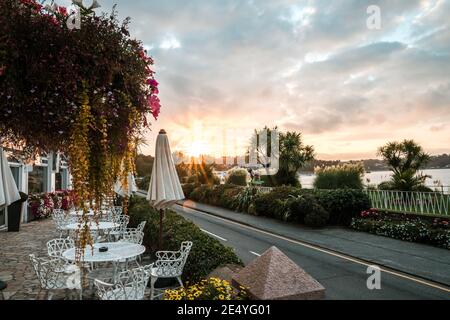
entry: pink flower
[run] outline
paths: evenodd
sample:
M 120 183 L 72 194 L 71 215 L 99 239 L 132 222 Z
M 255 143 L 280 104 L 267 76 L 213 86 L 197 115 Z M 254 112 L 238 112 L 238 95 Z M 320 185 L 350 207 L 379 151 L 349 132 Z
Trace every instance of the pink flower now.
M 158 117 L 160 112 L 161 104 L 160 106 L 160 101 L 158 97 L 154 95 L 150 95 L 149 97 L 148 95 L 148 103 L 150 107 L 150 111 L 155 119 L 156 121 Z
M 58 11 L 61 15 L 66 16 L 67 16 L 67 11 L 66 7 L 59 6 L 58 9 Z
M 147 80 L 147 84 L 151 86 L 152 87 L 156 87 L 154 88 L 158 87 L 159 83 L 154 79 L 150 78 Z

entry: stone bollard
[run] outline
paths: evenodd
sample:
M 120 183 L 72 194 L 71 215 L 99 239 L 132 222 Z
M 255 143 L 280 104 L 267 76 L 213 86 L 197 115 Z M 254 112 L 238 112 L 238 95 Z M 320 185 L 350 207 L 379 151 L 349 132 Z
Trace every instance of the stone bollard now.
M 272 247 L 261 256 L 256 259 L 235 275 L 233 275 L 232 282 L 235 287 L 243 286 L 247 288 L 251 299 L 256 300 L 316 300 L 323 299 L 325 295 L 325 288 L 317 281 L 308 274 L 276 247 Z

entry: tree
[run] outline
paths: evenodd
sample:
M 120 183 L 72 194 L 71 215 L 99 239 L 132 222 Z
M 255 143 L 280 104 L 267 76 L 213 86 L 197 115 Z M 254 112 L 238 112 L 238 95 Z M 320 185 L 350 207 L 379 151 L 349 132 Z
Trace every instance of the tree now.
M 280 142 L 279 152 L 280 156 L 279 161 L 279 169 L 275 177 L 276 183 L 280 185 L 298 185 L 299 181 L 297 175 L 298 170 L 304 166 L 308 162 L 314 160 L 314 147 L 310 145 L 304 145 L 302 138 L 302 134 L 298 132 L 288 132 L 280 134 L 279 144 Z
M 387 183 L 382 184 L 380 187 L 384 189 L 393 189 L 403 191 L 423 190 L 425 181 L 429 176 L 417 173 L 430 159 L 430 155 L 424 152 L 423 148 L 413 140 L 405 140 L 401 142 L 390 142 L 379 148 L 378 153 L 384 160 L 390 168 L 393 173 L 392 179 Z

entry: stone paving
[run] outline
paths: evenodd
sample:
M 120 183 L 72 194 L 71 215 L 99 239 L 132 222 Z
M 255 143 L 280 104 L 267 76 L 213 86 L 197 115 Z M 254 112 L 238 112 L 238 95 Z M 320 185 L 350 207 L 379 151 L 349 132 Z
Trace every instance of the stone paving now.
M 24 300 L 39 299 L 38 295 L 40 288 L 39 282 L 29 259 L 29 254 L 33 253 L 39 256 L 47 254 L 46 246 L 46 242 L 51 239 L 59 237 L 59 233 L 56 231 L 52 220 L 48 219 L 47 220 L 37 221 L 21 225 L 20 232 L 0 232 L 0 279 L 7 283 L 8 287 L 0 293 L 0 299 Z
M 47 241 L 59 237 L 59 233 L 56 231 L 54 223 L 50 218 L 21 225 L 20 232 L 0 232 L 0 280 L 7 282 L 7 288 L 0 292 L 0 300 L 40 300 L 44 299 L 59 300 L 76 297 L 76 293 L 67 296 L 65 290 L 51 290 L 51 292 L 40 291 L 40 285 L 29 258 L 29 254 L 34 254 L 37 256 L 47 256 L 47 250 L 46 245 Z M 96 299 L 93 291 L 84 290 L 84 299 Z M 144 256 L 142 262 L 144 264 L 149 263 L 149 256 Z

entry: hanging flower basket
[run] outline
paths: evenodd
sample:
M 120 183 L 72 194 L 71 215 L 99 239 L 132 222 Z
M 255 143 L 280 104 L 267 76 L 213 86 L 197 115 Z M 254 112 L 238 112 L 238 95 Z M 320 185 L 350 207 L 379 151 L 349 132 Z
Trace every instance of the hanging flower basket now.
M 32 155 L 52 151 L 65 153 L 68 157 L 75 191 L 77 195 L 77 205 L 86 211 L 86 203 L 95 204 L 94 209 L 98 209 L 105 195 L 111 192 L 113 183 L 119 176 L 124 181 L 122 185 L 126 186 L 127 174 L 133 170 L 134 142 L 135 137 L 141 135 L 148 126 L 147 115 L 158 117 L 160 109 L 158 86 L 152 69 L 153 61 L 146 53 L 141 42 L 131 38 L 128 29 L 129 19 L 119 23 L 115 10 L 110 14 L 97 15 L 91 10 L 83 7 L 81 1 L 74 1 L 79 7 L 81 14 L 80 28 L 69 28 L 67 22 L 72 13 L 62 6 L 45 7 L 33 0 L 1 0 L 0 5 L 0 95 L 0 143 L 10 143 L 24 148 Z

